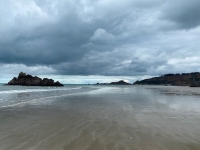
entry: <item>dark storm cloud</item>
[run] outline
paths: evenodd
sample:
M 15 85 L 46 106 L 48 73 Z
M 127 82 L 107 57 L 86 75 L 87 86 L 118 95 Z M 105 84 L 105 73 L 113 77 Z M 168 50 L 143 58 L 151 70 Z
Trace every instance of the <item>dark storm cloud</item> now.
M 195 70 L 199 54 L 200 45 L 198 43 L 200 29 L 198 28 L 200 19 L 200 12 L 198 8 L 200 4 L 198 0 L 187 1 L 185 0 L 172 1 L 158 0 L 126 0 L 122 1 L 106 0 L 99 0 L 95 1 L 89 0 L 76 0 L 72 1 L 68 0 L 43 0 L 45 1 L 33 0 L 28 1 L 24 0 L 15 1 L 11 0 L 6 1 L 4 0 L 0 2 L 0 34 L 4 35 L 0 37 L 0 67 L 8 71 L 8 67 L 17 68 L 22 68 L 31 72 L 56 74 L 83 75 L 142 75 L 146 74 L 155 75 L 163 73 L 183 71 L 184 66 L 188 66 L 185 72 Z
M 200 1 L 198 0 L 189 0 L 191 1 L 185 0 L 179 0 L 173 1 L 175 0 L 168 0 L 165 7 L 163 10 L 163 14 L 164 18 L 168 19 L 176 23 L 179 27 L 188 29 L 196 27 L 200 25 Z
M 60 20 L 55 23 L 45 23 L 34 28 L 30 31 L 26 31 L 25 33 L 19 33 L 15 38 L 15 33 L 9 35 L 14 39 L 11 41 L 6 41 L 6 43 L 1 43 L 1 52 L 0 61 L 3 63 L 24 63 L 29 65 L 46 64 L 51 64 L 60 63 L 64 61 L 69 60 L 67 61 L 75 60 L 83 56 L 88 50 L 80 51 L 80 45 L 85 44 L 93 33 L 93 27 L 92 27 L 86 23 L 81 23 L 77 18 L 77 16 L 72 14 L 68 19 L 71 21 L 69 22 L 66 20 Z M 18 32 L 17 30 L 13 32 Z M 64 19 L 66 18 L 61 18 Z
M 156 71 L 157 67 L 158 67 L 162 65 L 168 63 L 164 60 L 161 60 L 160 58 L 160 60 L 155 58 L 143 60 L 140 60 L 140 58 L 136 58 L 130 63 L 129 67 L 129 71 L 130 70 L 137 72 L 143 72 L 141 73 L 149 71 L 147 70 L 151 68 L 151 69 L 155 69 Z

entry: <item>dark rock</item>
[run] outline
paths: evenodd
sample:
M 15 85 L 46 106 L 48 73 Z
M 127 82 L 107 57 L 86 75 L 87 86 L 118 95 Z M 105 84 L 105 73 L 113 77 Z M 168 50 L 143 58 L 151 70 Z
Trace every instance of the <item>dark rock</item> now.
M 57 81 L 58 82 L 54 82 L 54 80 L 46 78 L 43 79 L 43 80 L 40 78 L 36 76 L 34 77 L 30 75 L 26 75 L 26 73 L 20 72 L 17 79 L 15 76 L 9 83 L 5 85 L 14 85 L 29 86 L 64 86 L 64 85 Z
M 130 84 L 122 80 L 121 80 L 117 82 L 113 82 L 109 83 L 112 85 L 128 85 Z
M 97 85 L 130 85 L 130 83 L 128 83 L 122 80 L 121 80 L 117 82 L 105 83 L 97 83 Z
M 26 73 L 20 72 L 18 76 L 18 78 L 22 78 L 26 77 Z
M 195 82 L 191 84 L 190 87 L 200 87 L 200 82 Z

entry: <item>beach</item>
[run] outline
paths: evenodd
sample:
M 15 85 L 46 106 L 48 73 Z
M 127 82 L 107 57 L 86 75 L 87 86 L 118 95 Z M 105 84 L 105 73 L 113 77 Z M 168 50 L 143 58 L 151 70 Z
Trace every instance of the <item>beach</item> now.
M 0 86 L 0 150 L 180 150 L 200 150 L 200 88 L 181 87 L 173 86 L 150 86 L 128 85 L 66 85 L 63 87 L 33 87 L 11 86 Z

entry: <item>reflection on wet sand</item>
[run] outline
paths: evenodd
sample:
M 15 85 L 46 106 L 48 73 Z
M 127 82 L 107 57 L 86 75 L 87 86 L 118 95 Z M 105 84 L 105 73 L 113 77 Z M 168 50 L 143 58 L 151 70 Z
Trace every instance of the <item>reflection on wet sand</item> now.
M 47 100 L 42 102 L 40 100 L 21 106 L 5 108 L 0 109 L 0 149 L 3 150 L 87 150 L 173 150 L 200 150 L 200 132 L 199 128 L 200 120 L 200 106 L 200 97 L 187 96 L 178 94 L 174 95 L 163 93 L 163 88 L 157 86 L 157 90 L 148 87 L 138 86 L 103 86 L 99 89 L 61 97 L 52 97 L 51 101 Z M 173 86 L 170 90 L 176 93 L 183 93 L 191 90 L 186 88 L 180 89 Z

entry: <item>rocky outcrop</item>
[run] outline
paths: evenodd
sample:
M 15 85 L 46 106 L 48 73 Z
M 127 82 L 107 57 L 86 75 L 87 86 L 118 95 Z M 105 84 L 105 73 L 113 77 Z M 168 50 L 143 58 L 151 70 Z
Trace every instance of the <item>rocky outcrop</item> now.
M 128 83 L 122 80 L 121 80 L 117 82 L 105 83 L 97 83 L 97 85 L 130 85 L 130 83 Z
M 200 87 L 200 82 L 195 82 L 191 84 L 190 87 Z
M 117 82 L 113 82 L 109 83 L 112 85 L 128 85 L 130 84 L 122 80 L 121 80 Z
M 65 86 L 57 81 L 58 82 L 54 82 L 54 80 L 46 78 L 42 79 L 36 76 L 34 77 L 30 75 L 26 75 L 26 73 L 22 72 L 20 72 L 17 79 L 15 76 L 9 83 L 5 85 L 14 85 L 29 86 Z
M 185 86 L 196 87 L 200 87 L 200 73 L 198 72 L 194 72 L 192 73 L 173 74 L 166 74 L 159 77 L 156 77 L 152 78 L 139 81 L 137 81 L 133 84 L 148 85 L 164 85 L 181 86 Z

